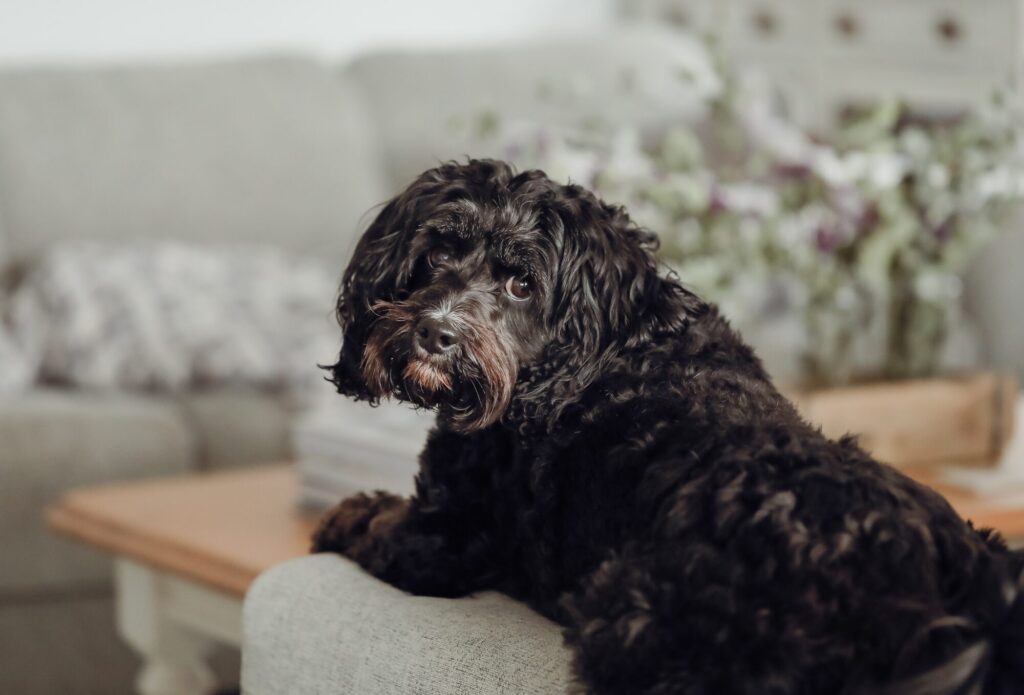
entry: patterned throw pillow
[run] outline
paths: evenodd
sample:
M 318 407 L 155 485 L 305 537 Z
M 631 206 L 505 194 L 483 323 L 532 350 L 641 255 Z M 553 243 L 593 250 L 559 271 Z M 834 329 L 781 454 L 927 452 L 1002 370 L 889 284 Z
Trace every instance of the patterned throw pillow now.
M 175 243 L 120 245 L 78 243 L 54 247 L 26 278 L 13 296 L 12 332 L 38 362 L 39 379 L 94 389 L 137 389 L 172 391 L 211 385 L 236 384 L 282 390 L 302 399 L 314 395 L 323 377 L 316 364 L 331 361 L 341 340 L 333 316 L 338 270 L 309 259 L 296 258 L 274 248 L 257 246 L 200 246 Z
M 36 376 L 37 366 L 34 359 L 6 325 L 0 320 L 0 395 L 21 392 L 32 384 Z

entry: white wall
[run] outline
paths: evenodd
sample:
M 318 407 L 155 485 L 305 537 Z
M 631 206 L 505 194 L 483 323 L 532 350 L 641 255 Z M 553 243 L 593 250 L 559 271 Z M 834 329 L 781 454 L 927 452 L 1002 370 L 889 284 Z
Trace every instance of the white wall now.
M 329 58 L 343 58 L 366 48 L 385 46 L 465 45 L 516 39 L 531 36 L 581 32 L 610 24 L 615 0 L 517 0 L 513 2 L 474 0 L 180 0 L 0 0 L 0 63 L 101 61 L 192 56 L 272 49 L 306 50 Z

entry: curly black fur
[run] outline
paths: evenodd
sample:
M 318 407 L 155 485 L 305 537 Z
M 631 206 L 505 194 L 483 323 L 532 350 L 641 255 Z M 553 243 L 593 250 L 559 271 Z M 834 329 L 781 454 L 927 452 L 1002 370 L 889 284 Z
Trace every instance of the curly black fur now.
M 455 597 L 486 588 L 503 590 L 563 624 L 581 686 L 592 693 L 783 694 L 882 693 L 1024 693 L 1024 606 L 1019 579 L 1024 562 L 992 533 L 974 531 L 939 495 L 869 457 L 850 439 L 831 441 L 805 422 L 773 386 L 755 355 L 711 306 L 657 271 L 654 237 L 580 187 L 558 185 L 536 170 L 517 174 L 502 162 L 474 161 L 431 169 L 385 207 L 361 240 L 344 278 L 338 309 L 345 340 L 332 377 L 341 393 L 370 401 L 391 395 L 439 410 L 438 423 L 422 452 L 414 497 L 405 500 L 381 493 L 344 500 L 325 520 L 315 538 L 314 550 L 344 553 L 381 579 L 413 593 Z M 425 351 L 421 320 L 430 315 L 451 327 L 454 345 Z

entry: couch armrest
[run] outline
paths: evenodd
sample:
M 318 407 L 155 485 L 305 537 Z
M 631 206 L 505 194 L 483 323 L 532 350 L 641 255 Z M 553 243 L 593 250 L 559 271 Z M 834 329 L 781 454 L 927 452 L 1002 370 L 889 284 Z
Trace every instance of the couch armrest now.
M 294 560 L 273 568 L 258 578 L 245 599 L 242 685 L 245 695 L 301 695 L 317 693 L 403 694 L 422 693 L 565 693 L 571 681 L 569 672 L 570 656 L 557 626 L 519 603 L 499 593 L 489 592 L 458 600 L 411 596 L 373 578 L 350 561 L 334 555 L 316 555 Z

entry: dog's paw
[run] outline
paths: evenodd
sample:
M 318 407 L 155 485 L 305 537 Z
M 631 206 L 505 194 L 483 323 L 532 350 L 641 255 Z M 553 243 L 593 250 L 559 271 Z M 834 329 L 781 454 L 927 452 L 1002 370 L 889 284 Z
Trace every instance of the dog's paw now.
M 389 530 L 404 512 L 406 501 L 402 498 L 378 491 L 371 496 L 364 493 L 345 499 L 325 515 L 313 535 L 311 552 L 330 552 L 349 554 L 372 537 L 381 535 Z

